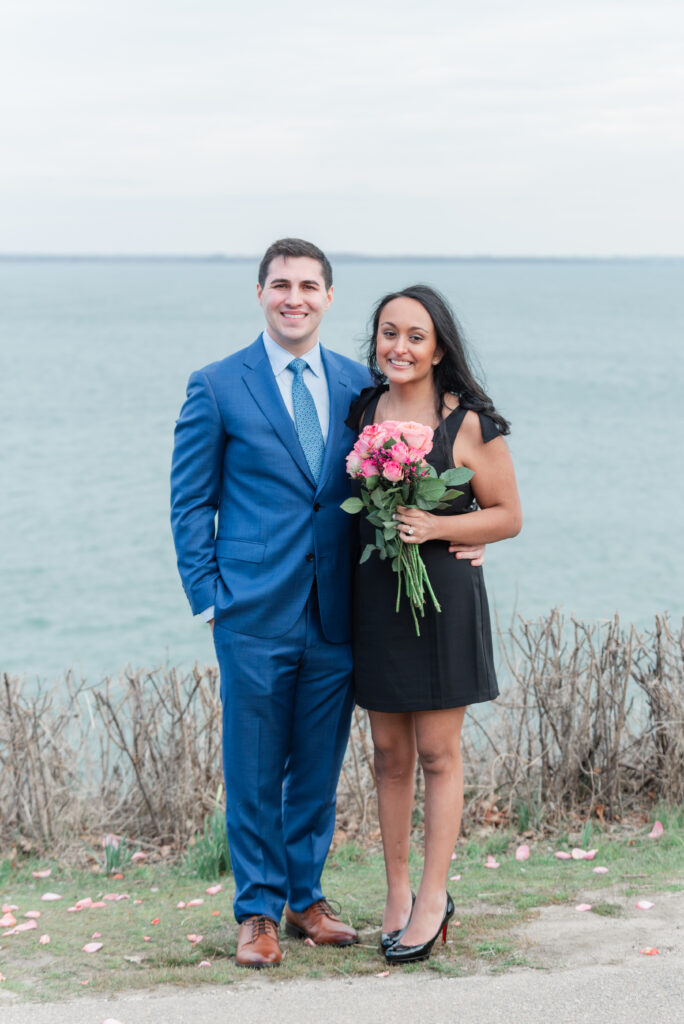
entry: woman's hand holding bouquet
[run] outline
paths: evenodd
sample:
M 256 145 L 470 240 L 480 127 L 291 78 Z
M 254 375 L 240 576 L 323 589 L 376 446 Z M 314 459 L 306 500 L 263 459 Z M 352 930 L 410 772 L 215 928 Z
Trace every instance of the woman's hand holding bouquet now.
M 385 421 L 364 428 L 346 460 L 347 474 L 361 482 L 361 497 L 348 498 L 340 507 L 351 514 L 364 512 L 368 520 L 375 528 L 375 544 L 367 544 L 359 560 L 364 563 L 376 549 L 381 559 L 391 559 L 392 569 L 398 574 L 396 611 L 399 610 L 403 584 L 410 606 L 417 634 L 420 635 L 417 611 L 423 617 L 426 589 L 437 612 L 442 610 L 431 586 L 418 544 L 405 544 L 398 533 L 395 518 L 399 505 L 429 511 L 447 507 L 447 503 L 463 492 L 451 488 L 469 481 L 473 472 L 465 467 L 447 470 L 439 476 L 424 458 L 432 450 L 433 430 L 429 426 L 412 422 Z

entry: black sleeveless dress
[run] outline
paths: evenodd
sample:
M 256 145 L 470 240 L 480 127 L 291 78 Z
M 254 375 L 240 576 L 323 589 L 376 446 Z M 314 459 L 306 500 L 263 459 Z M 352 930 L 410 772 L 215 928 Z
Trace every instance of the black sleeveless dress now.
M 399 613 L 395 612 L 397 579 L 388 561 L 381 561 L 376 551 L 362 564 L 356 566 L 354 592 L 354 636 L 355 694 L 357 703 L 365 709 L 386 712 L 410 712 L 459 707 L 496 698 L 498 693 L 493 657 L 490 619 L 482 569 L 449 554 L 446 541 L 428 541 L 419 546 L 431 583 L 442 610 L 437 613 L 428 597 L 424 618 L 419 618 L 421 636 L 417 636 L 406 596 L 403 592 Z M 449 414 L 435 430 L 432 450 L 426 459 L 440 473 L 453 466 L 453 443 L 467 411 L 459 407 Z M 380 396 L 385 388 L 367 389 L 353 405 L 348 422 L 365 426 L 372 423 Z M 469 482 L 458 487 L 464 493 L 444 510 L 433 514 L 455 515 L 476 507 Z M 375 528 L 360 513 L 360 550 L 375 540 Z M 479 413 L 483 440 L 487 442 L 498 436 L 499 430 L 489 416 Z

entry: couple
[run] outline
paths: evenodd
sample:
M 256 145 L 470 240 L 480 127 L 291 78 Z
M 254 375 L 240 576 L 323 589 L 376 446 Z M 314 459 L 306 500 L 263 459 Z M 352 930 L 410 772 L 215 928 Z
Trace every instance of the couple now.
M 481 509 L 466 515 L 437 516 L 415 510 L 401 510 L 398 527 L 406 543 L 421 543 L 430 573 L 468 575 L 467 591 L 430 618 L 419 640 L 385 596 L 389 571 L 373 558 L 357 573 L 356 699 L 371 715 L 388 888 L 380 942 L 390 963 L 424 958 L 454 910 L 444 887 L 461 814 L 460 730 L 466 704 L 496 697 L 486 600 L 478 570 L 458 557 L 481 562 L 481 545 L 518 532 L 520 515 L 509 451 L 499 434 L 508 428 L 471 376 L 452 316 L 434 291 L 419 287 L 386 297 L 377 307 L 369 352 L 371 373 L 359 364 L 319 346 L 319 325 L 333 298 L 331 263 L 318 247 L 298 239 L 283 239 L 268 247 L 259 267 L 257 295 L 267 323 L 252 345 L 191 375 L 176 429 L 171 479 L 172 525 L 180 575 L 193 612 L 211 624 L 220 669 L 227 827 L 236 888 L 234 910 L 239 925 L 237 964 L 254 967 L 274 965 L 282 960 L 277 928 L 285 907 L 287 934 L 341 947 L 358 941 L 357 932 L 335 914 L 322 893 L 321 876 L 334 828 L 336 786 L 349 734 L 352 705 L 352 578 L 359 548 L 358 522 L 339 508 L 351 491 L 344 463 L 362 425 L 387 419 L 420 421 L 436 428 L 432 461 L 440 471 L 455 462 L 474 468 L 473 493 L 467 487 L 457 511 L 467 511 L 474 494 Z M 425 868 L 416 898 L 410 891 L 408 871 L 409 829 L 416 755 L 426 776 Z

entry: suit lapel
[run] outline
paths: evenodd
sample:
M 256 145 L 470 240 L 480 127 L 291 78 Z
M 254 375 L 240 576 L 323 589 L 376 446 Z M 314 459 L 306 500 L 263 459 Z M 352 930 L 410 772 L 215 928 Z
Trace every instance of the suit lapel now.
M 345 429 L 345 420 L 347 416 L 351 399 L 350 379 L 344 371 L 340 372 L 335 364 L 334 355 L 321 348 L 322 358 L 325 369 L 330 399 L 330 411 L 329 426 L 324 460 L 316 490 L 321 490 L 325 484 L 337 460 L 348 453 L 339 451 Z
M 247 349 L 244 360 L 246 368 L 243 378 L 246 385 L 260 409 L 269 421 L 273 429 L 297 465 L 313 485 L 314 481 L 303 451 L 293 422 L 285 406 L 278 386 L 260 336 L 254 344 Z

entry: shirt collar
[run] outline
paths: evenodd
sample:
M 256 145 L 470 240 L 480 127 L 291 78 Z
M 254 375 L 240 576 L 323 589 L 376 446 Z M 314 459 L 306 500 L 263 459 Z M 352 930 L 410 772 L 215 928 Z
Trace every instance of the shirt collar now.
M 276 377 L 286 368 L 295 356 L 280 345 L 264 329 L 262 333 L 263 343 L 273 371 Z M 315 346 L 302 356 L 306 361 L 314 375 L 319 377 L 323 375 L 323 368 L 320 342 L 317 342 Z

